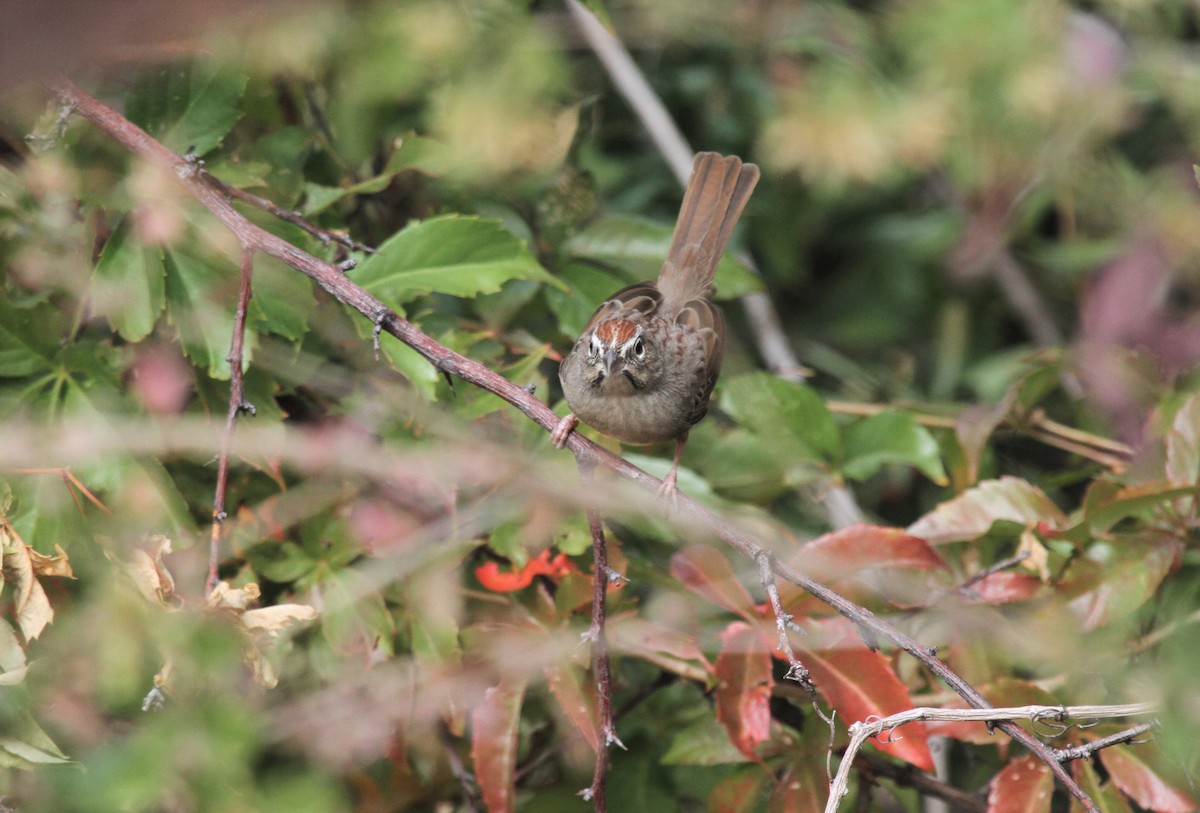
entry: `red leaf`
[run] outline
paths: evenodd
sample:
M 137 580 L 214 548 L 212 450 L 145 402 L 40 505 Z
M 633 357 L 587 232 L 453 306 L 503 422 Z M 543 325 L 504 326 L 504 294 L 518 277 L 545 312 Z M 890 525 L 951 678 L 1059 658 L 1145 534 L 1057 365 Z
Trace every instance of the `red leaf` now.
M 1032 597 L 1042 586 L 1041 581 L 1035 576 L 1023 573 L 1007 572 L 997 572 L 989 575 L 968 588 L 968 594 L 976 601 L 987 604 L 1001 604 L 1022 601 Z
M 930 573 L 948 571 L 947 565 L 925 540 L 908 534 L 901 529 L 865 524 L 858 524 L 820 537 L 801 546 L 792 558 L 790 564 L 813 579 L 830 585 L 847 597 L 865 604 L 871 604 L 883 599 L 895 606 L 911 607 L 926 602 L 933 588 Z M 800 588 L 784 583 L 779 589 L 782 602 L 788 611 L 800 616 L 824 615 L 831 611 Z
M 720 635 L 722 647 L 715 664 L 715 673 L 719 681 L 716 691 L 716 719 L 725 726 L 731 741 L 739 751 L 752 760 L 759 760 L 754 747 L 768 739 L 770 727 L 769 701 L 773 682 L 771 657 L 766 643 L 757 629 L 742 622 L 733 622 Z
M 1100 755 L 1101 761 L 1114 783 L 1140 807 L 1160 813 L 1185 813 L 1196 809 L 1196 802 L 1186 794 L 1170 785 L 1128 746 L 1118 746 L 1101 750 Z
M 1007 476 L 997 480 L 985 481 L 937 507 L 908 528 L 908 533 L 922 538 L 935 545 L 950 542 L 977 538 L 986 532 L 996 520 L 1007 520 L 1030 526 L 1043 521 L 1058 529 L 1067 523 L 1067 518 L 1037 487 L 1019 478 Z
M 1048 813 L 1054 788 L 1053 778 L 1048 767 L 1036 757 L 1028 756 L 1010 761 L 1002 771 L 993 778 L 988 797 L 988 813 Z
M 894 673 L 889 660 L 880 654 L 863 648 L 806 651 L 799 658 L 810 670 L 818 688 L 847 724 L 874 716 L 883 717 L 913 708 L 913 704 L 907 690 Z M 875 740 L 874 744 L 883 751 L 927 771 L 934 769 L 924 723 L 910 723 L 895 731 L 891 739 Z
M 825 808 L 824 797 L 828 791 L 828 780 L 824 772 L 823 763 L 801 754 L 787 769 L 782 776 L 769 802 L 768 813 L 818 813 Z
M 483 701 L 472 710 L 472 757 L 475 767 L 475 773 L 488 813 L 512 813 L 515 809 L 515 768 L 517 760 L 518 730 L 524 690 L 524 685 L 502 684 L 486 690 Z
M 813 579 L 824 582 L 844 579 L 849 575 L 862 570 L 874 568 L 930 570 L 948 570 L 947 565 L 925 540 L 908 534 L 900 529 L 860 523 L 822 536 L 803 545 L 790 562 Z
M 600 740 L 598 716 L 595 705 L 595 696 L 585 684 L 581 670 L 568 663 L 544 668 L 544 674 L 549 688 L 564 714 L 593 750 L 598 753 Z
M 671 573 L 690 589 L 717 605 L 749 620 L 756 619 L 754 602 L 747 590 L 738 580 L 725 556 L 712 546 L 698 544 L 690 546 L 672 556 Z

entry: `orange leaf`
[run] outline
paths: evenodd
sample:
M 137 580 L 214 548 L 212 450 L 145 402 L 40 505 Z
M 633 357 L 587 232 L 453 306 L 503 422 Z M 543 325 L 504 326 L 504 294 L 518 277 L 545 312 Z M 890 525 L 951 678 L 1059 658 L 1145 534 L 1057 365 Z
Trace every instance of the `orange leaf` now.
M 913 708 L 913 704 L 907 690 L 894 673 L 890 661 L 881 654 L 863 648 L 805 651 L 799 655 L 801 661 L 808 667 L 819 690 L 847 723 L 865 720 L 873 716 L 883 717 Z M 909 723 L 894 732 L 890 739 L 875 740 L 874 744 L 883 751 L 927 771 L 933 770 L 932 757 L 928 747 L 926 729 L 924 723 Z
M 483 701 L 472 710 L 472 745 L 471 752 L 476 776 L 488 813 L 512 813 L 515 809 L 515 772 L 517 757 L 519 723 L 525 685 L 502 684 L 486 690 Z
M 760 760 L 754 749 L 769 737 L 770 725 L 769 701 L 773 683 L 771 657 L 764 639 L 756 628 L 742 622 L 732 622 L 720 635 L 722 647 L 715 664 L 715 674 L 720 682 L 716 690 L 716 718 L 726 729 L 732 742 L 738 750 L 752 760 Z
M 550 550 L 543 550 L 526 564 L 520 571 L 501 573 L 497 562 L 486 562 L 475 570 L 476 579 L 486 588 L 496 592 L 511 592 L 529 586 L 536 576 L 543 575 L 556 579 L 576 570 L 575 564 L 570 561 L 565 553 L 560 553 L 551 559 Z
M 988 795 L 988 813 L 1048 813 L 1054 786 L 1053 778 L 1048 767 L 1040 760 L 1031 755 L 1010 761 L 1002 771 L 993 778 Z

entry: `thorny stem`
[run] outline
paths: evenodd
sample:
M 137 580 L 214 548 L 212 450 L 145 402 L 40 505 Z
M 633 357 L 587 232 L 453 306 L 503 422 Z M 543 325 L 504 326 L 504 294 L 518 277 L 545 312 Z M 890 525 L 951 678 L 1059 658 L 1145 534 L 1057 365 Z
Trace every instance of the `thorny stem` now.
M 221 547 L 221 532 L 226 513 L 226 497 L 229 465 L 234 431 L 238 415 L 242 412 L 254 413 L 254 407 L 245 401 L 243 369 L 245 326 L 249 302 L 252 292 L 252 275 L 254 248 L 244 245 L 242 250 L 239 277 L 239 286 L 230 354 L 226 357 L 231 366 L 229 407 L 219 454 L 213 513 L 213 521 L 210 537 L 209 564 L 205 590 L 207 596 L 217 586 Z
M 816 690 L 808 670 L 796 657 L 788 636 L 788 625 L 792 617 L 784 611 L 775 580 L 774 555 L 768 551 L 762 551 L 756 558 L 760 583 L 767 594 L 775 620 L 778 639 L 777 648 L 786 658 L 789 668 L 785 678 L 796 681 L 815 699 Z
M 143 130 L 66 79 L 58 79 L 50 87 L 64 101 L 75 104 L 81 115 L 140 157 L 174 174 L 195 198 L 236 235 L 242 245 L 276 258 L 315 280 L 327 293 L 375 322 L 381 313 L 389 313 L 384 329 L 417 352 L 440 371 L 501 397 L 549 433 L 560 421 L 551 409 L 525 390 L 476 361 L 452 351 L 386 308 L 380 301 L 346 278 L 337 266 L 318 259 L 249 222 L 231 206 L 226 195 L 210 183 L 208 175 L 151 137 Z M 774 567 L 777 576 L 801 587 L 852 621 L 871 630 L 910 653 L 975 708 L 991 707 L 973 687 L 915 640 L 834 591 L 777 562 Z M 681 494 L 678 501 L 677 520 L 713 533 L 753 562 L 765 548 L 737 527 Z M 582 465 L 601 465 L 649 492 L 657 493 L 662 481 L 576 433 L 570 433 L 565 444 Z M 1051 768 L 1061 783 L 1090 813 L 1099 813 L 1091 799 L 1062 767 L 1050 749 L 1019 726 L 1010 722 L 1000 724 L 1001 729 L 1032 751 Z
M 589 505 L 586 510 L 592 545 L 594 563 L 591 625 L 586 637 L 591 641 L 593 673 L 596 683 L 601 740 L 598 744 L 593 779 L 590 789 L 590 797 L 595 813 L 603 813 L 607 810 L 606 795 L 606 777 L 609 766 L 609 746 L 615 744 L 623 746 L 615 732 L 613 715 L 611 666 L 606 637 L 606 605 L 609 571 L 606 542 L 601 516 L 596 508 Z M 579 467 L 584 490 L 588 491 L 594 476 L 594 465 L 581 463 Z

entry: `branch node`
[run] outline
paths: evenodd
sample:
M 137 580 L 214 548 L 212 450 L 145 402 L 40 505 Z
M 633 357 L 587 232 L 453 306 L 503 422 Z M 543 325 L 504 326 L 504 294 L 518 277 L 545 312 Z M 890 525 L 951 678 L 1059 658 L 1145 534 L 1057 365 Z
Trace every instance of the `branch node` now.
M 252 417 L 256 417 L 256 408 L 253 403 L 242 399 L 237 406 L 237 411 L 248 415 Z
M 376 314 L 373 320 L 373 348 L 376 361 L 381 360 L 381 353 L 380 336 L 391 316 L 391 312 L 387 309 L 383 309 Z
M 178 168 L 178 174 L 180 178 L 185 180 L 198 178 L 204 172 L 205 162 L 197 153 L 194 145 L 189 147 L 185 153 L 181 155 L 182 162 Z
M 348 258 L 337 264 L 337 268 L 344 274 L 356 268 L 358 263 L 354 258 Z M 328 242 L 328 238 L 326 238 L 326 242 Z

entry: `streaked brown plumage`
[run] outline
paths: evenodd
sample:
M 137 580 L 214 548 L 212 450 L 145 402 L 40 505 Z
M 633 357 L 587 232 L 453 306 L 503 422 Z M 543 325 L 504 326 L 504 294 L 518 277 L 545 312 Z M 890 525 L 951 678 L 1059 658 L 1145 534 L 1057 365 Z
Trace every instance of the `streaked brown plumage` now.
M 677 467 L 690 429 L 705 416 L 711 392 L 719 374 L 724 346 L 725 325 L 721 311 L 712 301 L 712 280 L 719 260 L 760 174 L 757 166 L 709 152 L 697 154 L 670 248 L 657 282 L 642 282 L 618 291 L 598 308 L 561 365 L 559 375 L 567 402 L 573 412 L 558 425 L 551 438 L 559 448 L 580 420 L 611 436 L 630 443 L 646 444 L 674 439 L 677 443 L 674 464 L 662 487 L 668 492 L 675 489 Z

